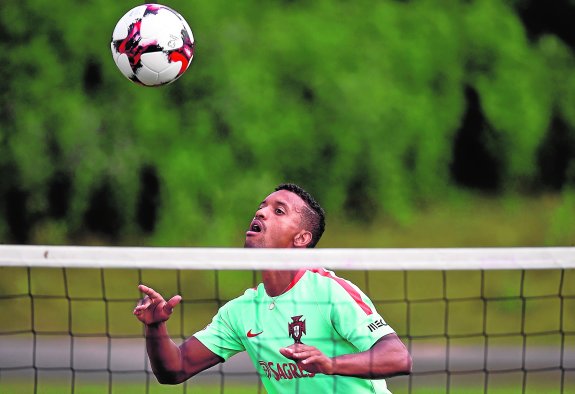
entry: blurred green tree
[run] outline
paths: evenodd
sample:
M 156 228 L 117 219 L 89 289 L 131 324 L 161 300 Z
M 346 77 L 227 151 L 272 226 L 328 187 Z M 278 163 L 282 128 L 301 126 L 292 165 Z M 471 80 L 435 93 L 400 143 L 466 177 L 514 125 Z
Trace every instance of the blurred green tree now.
M 571 36 L 563 29 L 544 29 L 532 23 L 531 1 L 447 0 L 440 7 L 432 0 L 367 2 L 320 1 L 234 2 L 169 1 L 190 23 L 196 39 L 196 56 L 186 75 L 172 85 L 155 89 L 139 87 L 121 77 L 110 56 L 109 41 L 115 23 L 132 5 L 103 0 L 50 2 L 38 0 L 2 3 L 0 15 L 3 60 L 0 99 L 0 238 L 3 242 L 94 243 L 177 245 L 236 245 L 242 240 L 238 230 L 245 226 L 259 201 L 277 182 L 294 181 L 313 191 L 329 212 L 343 212 L 349 219 L 372 220 L 383 215 L 401 223 L 408 222 L 418 206 L 435 202 L 461 187 L 500 194 L 550 189 L 561 192 L 574 185 L 567 172 L 575 165 L 575 72 Z M 571 13 L 574 7 L 566 0 L 558 2 Z

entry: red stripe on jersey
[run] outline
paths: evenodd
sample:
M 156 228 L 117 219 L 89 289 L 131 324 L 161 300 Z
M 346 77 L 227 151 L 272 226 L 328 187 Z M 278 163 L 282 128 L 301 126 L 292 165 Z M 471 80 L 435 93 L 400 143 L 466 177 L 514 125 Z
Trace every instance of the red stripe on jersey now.
M 288 291 L 296 285 L 297 283 L 303 276 L 307 270 L 305 269 L 300 269 L 290 283 L 284 292 L 284 293 Z
M 372 310 L 363 300 L 359 292 L 345 280 L 322 268 L 315 269 L 311 269 L 310 271 L 316 273 L 334 280 L 347 292 L 358 305 L 368 316 L 374 313 Z

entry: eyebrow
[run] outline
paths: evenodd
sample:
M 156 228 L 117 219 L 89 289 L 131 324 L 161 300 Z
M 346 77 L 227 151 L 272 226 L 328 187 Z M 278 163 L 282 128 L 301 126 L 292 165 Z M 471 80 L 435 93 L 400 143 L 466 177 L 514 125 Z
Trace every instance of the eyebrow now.
M 277 200 L 273 203 L 275 204 L 285 206 L 283 207 L 289 208 L 289 207 L 288 203 L 283 200 Z M 270 203 L 266 200 L 263 200 L 260 204 L 259 206 L 266 205 Z

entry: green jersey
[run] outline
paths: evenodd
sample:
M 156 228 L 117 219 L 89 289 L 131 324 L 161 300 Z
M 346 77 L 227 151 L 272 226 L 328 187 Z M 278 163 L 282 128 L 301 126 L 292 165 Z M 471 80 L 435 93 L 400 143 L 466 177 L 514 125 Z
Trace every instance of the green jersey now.
M 384 379 L 372 380 L 344 376 L 316 374 L 300 369 L 294 361 L 284 357 L 278 350 L 294 343 L 303 343 L 317 348 L 329 357 L 369 350 L 382 336 L 395 332 L 376 311 L 372 302 L 352 283 L 336 276 L 333 272 L 322 269 L 300 270 L 285 292 L 276 297 L 268 296 L 262 283 L 256 289 L 249 289 L 241 296 L 222 306 L 210 324 L 194 336 L 213 352 L 225 360 L 241 351 L 247 351 L 268 393 L 389 393 Z

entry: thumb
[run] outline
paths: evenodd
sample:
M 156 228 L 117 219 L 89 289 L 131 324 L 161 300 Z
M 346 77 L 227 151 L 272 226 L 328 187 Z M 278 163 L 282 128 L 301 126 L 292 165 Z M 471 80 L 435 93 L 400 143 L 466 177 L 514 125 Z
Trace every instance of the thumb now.
M 176 295 L 168 300 L 164 306 L 164 310 L 169 313 L 172 313 L 174 307 L 180 303 L 182 299 L 183 298 L 179 295 Z

